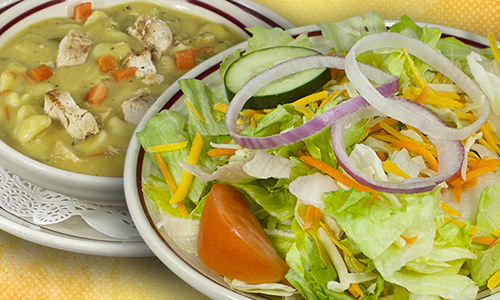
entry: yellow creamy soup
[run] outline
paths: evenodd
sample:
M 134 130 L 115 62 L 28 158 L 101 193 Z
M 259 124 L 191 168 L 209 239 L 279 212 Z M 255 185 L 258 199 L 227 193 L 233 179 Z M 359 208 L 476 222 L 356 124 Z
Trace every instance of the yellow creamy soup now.
M 127 147 L 137 121 L 132 121 L 124 115 L 123 102 L 143 94 L 157 97 L 188 69 L 177 69 L 176 52 L 190 48 L 194 50 L 196 64 L 244 40 L 241 35 L 220 25 L 192 15 L 146 2 L 132 2 L 111 8 L 96 10 L 84 21 L 76 21 L 71 18 L 52 18 L 32 25 L 11 38 L 0 50 L 0 134 L 3 141 L 26 155 L 44 163 L 67 170 L 86 174 L 104 176 L 121 176 Z M 127 69 L 130 57 L 138 56 L 145 49 L 151 47 L 129 32 L 129 28 L 136 28 L 136 20 L 143 13 L 165 23 L 171 32 L 172 42 L 158 60 L 151 60 L 156 72 L 154 78 L 161 77 L 161 81 L 149 81 L 138 75 L 142 65 L 137 68 L 134 75 L 122 81 L 117 81 L 113 74 L 116 70 Z M 64 123 L 66 116 L 58 117 L 46 107 L 46 96 L 55 91 L 67 91 L 76 104 L 71 109 L 92 114 L 90 118 L 98 125 L 96 130 L 79 139 Z M 90 39 L 90 48 L 83 64 L 63 66 L 58 59 L 59 48 L 65 38 L 72 30 L 76 30 Z M 90 89 L 100 83 L 104 84 L 107 94 L 102 102 L 95 104 L 85 101 Z M 116 69 L 108 72 L 102 72 L 97 59 L 111 53 L 117 63 Z M 29 71 L 44 64 L 54 73 L 48 78 L 38 82 Z M 68 106 L 61 106 L 62 99 L 54 107 L 67 114 Z M 145 50 L 154 55 L 156 50 Z

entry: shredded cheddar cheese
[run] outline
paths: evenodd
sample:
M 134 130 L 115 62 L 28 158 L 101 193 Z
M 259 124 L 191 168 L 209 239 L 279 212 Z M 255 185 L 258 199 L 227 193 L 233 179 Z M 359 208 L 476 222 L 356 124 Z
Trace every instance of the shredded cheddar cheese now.
M 304 107 L 316 101 L 322 100 L 328 97 L 328 92 L 324 90 L 304 97 L 297 100 L 292 103 L 292 105 L 297 106 L 304 106 Z
M 204 120 L 202 116 L 191 102 L 185 99 L 184 98 L 184 102 L 187 107 L 199 118 L 201 122 L 204 122 Z
M 181 180 L 176 192 L 170 200 L 170 204 L 178 203 L 184 200 L 187 195 L 193 179 L 193 175 L 185 170 L 182 175 Z M 196 133 L 187 161 L 187 163 L 192 164 L 196 164 L 200 155 L 203 145 L 203 140 L 202 136 L 198 133 Z
M 314 112 L 304 106 L 296 105 L 295 104 L 294 109 L 297 111 L 304 114 L 308 119 L 312 119 Z
M 178 150 L 186 147 L 187 145 L 187 141 L 182 141 L 184 142 L 172 143 L 166 144 L 148 147 L 146 150 L 151 153 L 164 152 Z

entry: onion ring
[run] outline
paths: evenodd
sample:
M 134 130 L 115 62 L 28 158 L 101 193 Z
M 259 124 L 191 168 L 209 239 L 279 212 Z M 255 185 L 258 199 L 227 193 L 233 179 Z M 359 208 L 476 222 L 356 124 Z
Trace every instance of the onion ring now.
M 345 61 L 345 71 L 348 78 L 356 89 L 371 105 L 384 114 L 390 117 L 419 129 L 422 133 L 438 138 L 457 140 L 466 138 L 477 131 L 486 121 L 488 117 L 490 108 L 489 102 L 479 87 L 450 60 L 435 49 L 424 43 L 416 39 L 397 33 L 386 32 L 367 36 L 359 40 L 351 49 L 347 55 Z M 357 55 L 371 50 L 388 48 L 406 48 L 410 54 L 414 55 L 434 68 L 453 81 L 470 97 L 473 102 L 484 101 L 484 103 L 478 111 L 479 115 L 477 120 L 471 124 L 459 129 L 444 126 L 436 120 L 425 116 L 410 110 L 386 97 L 376 90 L 362 71 L 359 63 L 356 59 Z

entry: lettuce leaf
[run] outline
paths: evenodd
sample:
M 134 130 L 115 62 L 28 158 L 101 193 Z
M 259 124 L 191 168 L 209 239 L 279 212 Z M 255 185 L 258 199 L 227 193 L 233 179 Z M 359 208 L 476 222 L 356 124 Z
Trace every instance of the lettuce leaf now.
M 194 112 L 194 111 L 188 108 L 189 116 L 188 125 L 189 123 L 189 134 L 193 136 L 198 133 L 205 137 L 213 136 L 221 138 L 220 141 L 227 140 L 228 136 L 224 120 L 225 117 L 223 113 L 214 109 L 214 105 L 218 103 L 228 104 L 229 103 L 225 95 L 220 89 L 216 88 L 212 89 L 208 88 L 204 82 L 196 79 L 183 79 L 178 82 L 185 96 L 185 100 L 189 101 L 194 106 L 196 110 L 201 116 L 203 120 L 200 119 Z
M 334 299 L 354 299 L 342 293 L 337 293 L 327 289 L 327 285 L 328 281 L 337 280 L 337 274 L 334 267 L 330 264 L 326 266 L 319 254 L 318 249 L 314 241 L 309 235 L 304 233 L 295 219 L 292 224 L 292 228 L 296 236 L 296 240 L 294 244 L 287 253 L 286 261 L 291 268 L 284 277 L 307 299 L 313 300 Z
M 492 231 L 500 229 L 500 183 L 496 183 L 484 189 L 479 202 L 477 221 L 477 226 L 481 232 L 489 235 Z M 477 259 L 469 262 L 472 279 L 480 286 L 485 285 L 488 279 L 500 269 L 500 244 L 498 244 L 493 247 L 485 250 L 477 249 Z
M 331 46 L 337 54 L 345 51 L 349 51 L 355 43 L 363 37 L 367 35 L 384 32 L 387 31 L 385 23 L 378 13 L 373 11 L 369 11 L 360 16 L 353 17 L 339 22 L 319 22 L 315 24 L 321 29 L 323 35 L 331 44 Z
M 192 140 L 187 132 L 187 125 L 184 116 L 179 112 L 167 110 L 163 110 L 152 118 L 147 122 L 144 129 L 136 133 L 136 135 L 143 148 L 147 148 L 153 146 L 188 141 L 188 146 L 182 149 L 162 153 L 162 156 L 176 184 L 179 185 L 184 170 L 178 163 L 187 161 Z M 198 203 L 207 184 L 199 179 L 194 178 L 190 189 L 188 193 L 188 197 L 194 204 Z M 208 167 L 215 168 L 214 164 L 210 157 L 206 154 L 206 151 L 202 151 L 199 159 L 199 163 Z M 157 164 L 153 154 L 146 151 L 146 154 L 156 166 Z
M 258 26 L 254 26 L 246 29 L 251 33 L 252 33 L 252 37 L 248 39 L 248 46 L 246 52 L 246 54 L 256 50 L 276 46 L 296 46 L 310 48 L 312 47 L 312 43 L 309 39 L 306 33 L 300 34 L 297 38 L 293 38 L 292 36 L 281 29 L 277 28 L 268 29 Z

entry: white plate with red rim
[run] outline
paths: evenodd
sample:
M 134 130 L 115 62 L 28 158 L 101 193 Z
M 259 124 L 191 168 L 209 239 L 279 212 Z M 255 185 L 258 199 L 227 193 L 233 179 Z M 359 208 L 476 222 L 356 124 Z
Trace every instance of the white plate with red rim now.
M 148 198 L 141 192 L 141 185 L 143 181 L 156 167 L 145 154 L 135 135 L 129 146 L 125 164 L 124 179 L 126 199 L 133 221 L 144 240 L 159 259 L 176 274 L 193 287 L 213 299 L 237 299 L 241 300 L 256 299 L 275 299 L 264 295 L 250 294 L 236 291 L 231 289 L 221 276 L 209 270 L 203 264 L 195 255 L 188 253 L 176 245 L 167 235 L 164 230 L 157 228 L 160 216 Z M 147 121 L 162 110 L 167 109 L 177 110 L 186 114 L 188 113 L 182 100 L 183 93 L 178 84 L 174 84 L 169 88 L 148 112 L 135 131 L 140 131 L 145 125 Z M 203 63 L 204 67 L 187 73 L 183 78 L 195 78 L 203 81 L 210 87 L 222 85 L 218 71 L 223 55 L 218 55 Z M 487 39 L 476 34 L 449 27 L 416 22 L 420 26 L 430 26 L 439 28 L 443 33 L 442 37 L 453 36 L 471 46 L 481 48 L 489 46 Z M 287 32 L 293 35 L 307 33 L 311 39 L 315 48 L 322 48 L 322 41 L 321 31 L 314 25 L 287 30 Z M 493 294 L 488 290 L 483 290 L 479 294 L 477 299 L 500 300 L 500 287 L 496 287 Z M 245 42 L 233 48 L 246 49 Z M 389 27 L 397 22 L 387 20 L 385 24 Z
M 149 256 L 153 255 L 140 236 L 124 239 L 110 237 L 94 229 L 78 217 L 73 217 L 63 222 L 46 226 L 37 224 L 29 217 L 17 215 L 0 207 L 0 229 L 27 240 L 54 248 L 70 251 L 90 254 L 112 256 Z M 106 205 L 125 207 L 122 178 L 99 177 L 63 171 L 43 164 L 15 151 L 0 140 L 0 164 L 27 182 L 35 184 L 54 193 L 79 199 L 104 199 L 95 202 Z M 250 35 L 244 28 L 257 25 L 269 28 L 278 27 L 285 29 L 294 28 L 292 24 L 282 17 L 261 5 L 249 0 L 155 0 L 154 3 L 197 15 L 225 25 L 239 32 L 246 38 Z M 0 45 L 18 31 L 31 24 L 50 17 L 72 17 L 73 7 L 86 0 L 26 0 L 22 1 L 8 0 L 0 3 Z M 94 9 L 135 1 L 112 0 L 91 0 Z

